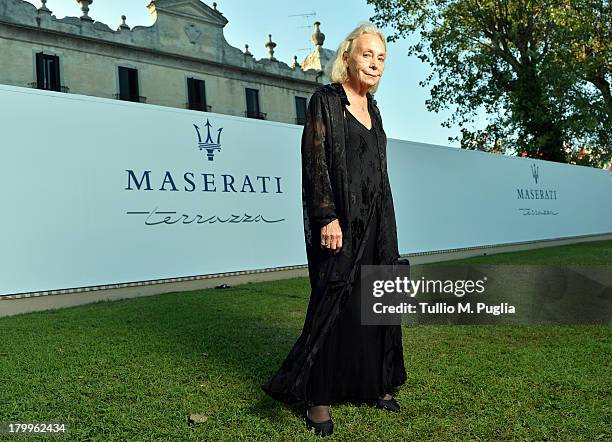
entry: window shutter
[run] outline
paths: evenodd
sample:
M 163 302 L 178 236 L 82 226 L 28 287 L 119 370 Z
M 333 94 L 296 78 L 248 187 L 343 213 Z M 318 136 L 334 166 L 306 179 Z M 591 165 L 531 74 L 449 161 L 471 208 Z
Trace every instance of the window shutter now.
M 55 56 L 53 57 L 54 63 L 54 82 L 52 86 L 52 89 L 59 91 L 61 90 L 60 71 L 59 62 L 59 56 Z
M 127 71 L 125 67 L 120 66 L 118 67 L 119 79 L 119 92 L 121 99 L 125 99 L 129 94 L 128 81 Z
M 193 107 L 194 101 L 194 79 L 192 78 L 187 78 L 188 99 L 188 107 L 191 109 Z
M 44 65 L 43 54 L 41 51 L 40 53 L 36 53 L 36 71 L 37 79 L 36 77 L 37 88 L 39 89 L 43 89 L 44 87 Z
M 135 98 L 134 98 L 137 102 L 138 100 L 139 92 L 138 75 L 138 71 L 134 68 L 131 73 L 132 73 L 133 85 L 133 89 L 132 93 Z
M 254 89 L 247 88 L 246 90 L 247 100 L 247 111 L 250 113 L 259 113 L 258 90 Z
M 205 83 L 203 80 L 199 80 L 201 81 L 198 81 L 199 91 L 199 98 L 202 106 L 205 107 L 206 105 Z
M 302 97 L 295 97 L 296 109 L 296 116 L 298 121 L 301 122 L 305 122 L 306 116 L 306 112 L 307 108 L 306 103 L 306 98 Z M 302 124 L 304 123 L 299 123 Z

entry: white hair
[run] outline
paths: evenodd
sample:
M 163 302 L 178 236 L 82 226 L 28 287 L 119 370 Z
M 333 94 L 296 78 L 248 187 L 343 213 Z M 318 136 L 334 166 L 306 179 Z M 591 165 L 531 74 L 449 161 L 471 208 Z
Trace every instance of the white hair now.
M 385 37 L 381 30 L 379 29 L 370 22 L 366 21 L 367 22 L 362 22 L 352 31 L 348 35 L 340 44 L 333 59 L 325 67 L 326 72 L 332 82 L 336 83 L 340 83 L 344 82 L 348 79 L 349 75 L 347 67 L 344 63 L 343 58 L 344 53 L 352 54 L 355 46 L 353 43 L 354 40 L 363 34 L 371 34 L 379 36 L 386 50 L 386 42 Z M 376 92 L 380 79 L 379 82 L 369 88 L 369 92 L 372 94 Z

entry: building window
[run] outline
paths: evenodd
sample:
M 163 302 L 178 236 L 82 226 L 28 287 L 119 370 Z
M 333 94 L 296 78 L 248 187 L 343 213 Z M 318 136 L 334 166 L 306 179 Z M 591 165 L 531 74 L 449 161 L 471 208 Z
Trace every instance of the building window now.
M 138 73 L 137 69 L 120 66 L 118 67 L 119 77 L 119 93 L 115 95 L 118 99 L 127 101 L 144 102 L 146 98 L 139 95 Z
M 244 115 L 250 118 L 265 119 L 267 114 L 260 112 L 258 90 L 256 89 L 246 88 L 247 110 Z
M 210 112 L 211 106 L 207 105 L 206 101 L 205 86 L 205 81 L 193 78 L 187 78 L 188 100 L 187 105 L 188 109 L 204 111 Z
M 41 53 L 36 53 L 36 76 L 37 74 L 36 82 L 30 83 L 31 86 L 40 89 L 64 92 L 68 92 L 68 88 L 64 86 L 61 86 L 60 76 L 59 57 L 55 55 Z
M 306 121 L 307 103 L 307 99 L 303 97 L 299 97 L 295 96 L 296 116 L 296 124 L 304 125 Z

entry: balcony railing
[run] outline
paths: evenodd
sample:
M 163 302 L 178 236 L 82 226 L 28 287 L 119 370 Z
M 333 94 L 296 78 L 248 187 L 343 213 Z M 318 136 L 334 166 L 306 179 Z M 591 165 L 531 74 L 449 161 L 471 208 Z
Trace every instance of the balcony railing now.
M 64 93 L 68 93 L 70 88 L 66 86 L 54 85 L 47 88 L 43 87 L 44 88 L 38 88 L 38 82 L 34 81 L 36 82 L 30 82 L 29 85 L 31 88 L 35 88 L 43 90 L 48 90 L 60 92 Z
M 305 125 L 306 119 L 305 117 L 296 117 L 295 122 L 295 124 L 300 125 Z
M 212 108 L 211 105 L 209 105 L 202 103 L 198 102 L 194 102 L 190 103 L 188 102 L 184 104 L 187 109 L 196 110 L 207 112 L 210 112 Z
M 266 118 L 266 113 L 255 111 L 248 111 L 248 110 L 244 112 L 245 116 L 249 118 L 252 118 L 265 120 Z
M 145 103 L 147 98 L 143 96 L 135 95 L 127 95 L 119 93 L 117 93 L 113 95 L 116 99 L 121 100 L 127 101 L 140 102 Z

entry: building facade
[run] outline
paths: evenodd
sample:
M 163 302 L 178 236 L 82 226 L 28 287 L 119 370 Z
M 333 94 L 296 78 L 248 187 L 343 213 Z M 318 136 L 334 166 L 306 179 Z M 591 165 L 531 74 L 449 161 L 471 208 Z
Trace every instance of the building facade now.
M 147 6 L 153 21 L 153 25 L 129 27 L 124 15 L 116 31 L 94 19 L 95 10 L 89 10 L 94 0 L 76 0 L 75 9 L 80 7 L 81 17 L 56 18 L 50 9 L 52 2 L 43 0 L 40 9 L 25 0 L 0 0 L 0 84 L 28 87 L 151 104 L 204 111 L 303 125 L 308 98 L 317 87 L 330 81 L 323 70 L 335 51 L 323 48 L 324 38 L 316 21 L 312 36 L 313 49 L 300 64 L 295 56 L 290 66 L 274 57 L 275 43 L 269 34 L 267 43 L 268 57 L 256 60 L 245 45 L 244 51 L 228 44 L 222 31 L 228 21 L 214 3 L 210 6 L 199 0 L 153 0 Z

